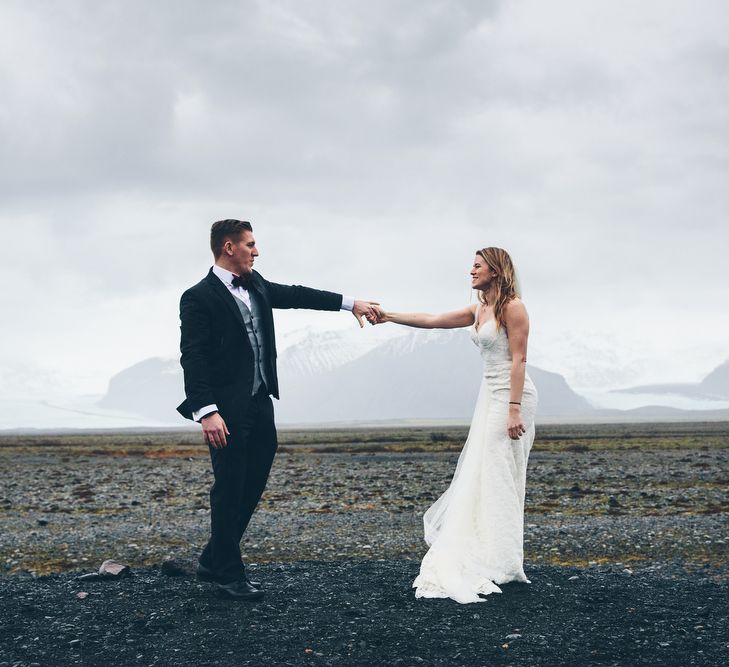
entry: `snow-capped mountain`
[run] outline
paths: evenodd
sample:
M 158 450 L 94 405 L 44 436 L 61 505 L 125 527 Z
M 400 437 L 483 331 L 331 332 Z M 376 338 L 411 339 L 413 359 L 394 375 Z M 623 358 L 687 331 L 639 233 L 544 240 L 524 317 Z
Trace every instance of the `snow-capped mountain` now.
M 471 416 L 482 374 L 480 355 L 466 330 L 449 331 L 416 331 L 385 342 L 357 360 L 338 367 L 322 375 L 294 376 L 284 367 L 280 368 L 282 393 L 276 412 L 281 422 L 303 423 L 307 422 L 418 419 L 447 419 L 467 422 Z M 592 410 L 590 404 L 572 391 L 561 376 L 531 367 L 530 373 L 543 399 L 540 404 L 540 415 L 547 416 L 586 414 Z
M 618 340 L 615 336 L 606 333 L 577 331 L 545 332 L 535 325 L 529 339 L 529 362 L 543 368 L 555 369 L 579 392 L 599 393 L 620 387 L 673 383 L 682 378 L 690 382 L 697 382 L 727 355 L 727 347 L 709 346 L 699 349 L 687 342 L 685 348 L 672 344 L 663 344 L 661 340 L 647 340 L 634 337 L 628 332 Z
M 481 376 L 481 362 L 478 352 L 464 330 L 450 331 L 413 331 L 395 337 L 389 336 L 368 350 L 350 331 L 330 332 L 324 336 L 309 332 L 290 343 L 278 359 L 282 400 L 275 406 L 279 421 L 293 423 L 401 419 L 450 419 L 467 421 L 470 417 Z M 109 390 L 100 403 L 100 407 L 139 414 L 148 419 L 175 419 L 174 408 L 183 398 L 182 374 L 177 360 L 153 358 L 139 363 L 119 373 L 110 381 Z M 569 415 L 584 414 L 590 410 L 589 404 L 571 390 L 560 375 L 532 368 L 533 380 L 544 396 L 541 413 L 545 415 Z
M 368 325 L 368 329 L 365 333 L 358 327 L 332 331 L 318 331 L 309 327 L 296 330 L 280 338 L 277 343 L 279 369 L 284 368 L 288 375 L 306 377 L 323 373 L 356 360 L 387 341 L 407 335 L 405 331 L 391 327 L 372 327 Z
M 278 423 L 319 423 L 353 421 L 450 419 L 465 422 L 470 419 L 481 376 L 480 357 L 466 330 L 415 330 L 398 327 L 373 327 L 365 331 L 355 328 L 324 332 L 301 328 L 278 339 L 281 400 L 275 404 Z M 125 369 L 111 379 L 106 394 L 98 401 L 87 397 L 57 401 L 0 401 L 0 428 L 118 428 L 124 426 L 183 426 L 187 423 L 174 410 L 184 397 L 182 373 L 177 356 L 168 358 L 149 358 Z M 572 419 L 729 418 L 729 361 L 713 371 L 701 383 L 639 386 L 623 392 L 573 390 L 564 377 L 530 364 L 529 371 L 540 394 L 539 418 Z M 609 359 L 598 358 L 597 368 L 609 363 Z M 546 355 L 531 355 L 531 361 L 544 360 Z

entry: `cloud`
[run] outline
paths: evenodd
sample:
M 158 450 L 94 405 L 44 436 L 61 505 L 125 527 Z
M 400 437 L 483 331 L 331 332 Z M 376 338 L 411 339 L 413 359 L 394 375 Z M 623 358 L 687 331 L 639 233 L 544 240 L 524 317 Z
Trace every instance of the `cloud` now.
M 470 298 L 466 275 L 475 248 L 497 244 L 512 250 L 521 272 L 536 335 L 552 336 L 564 326 L 579 336 L 610 335 L 628 363 L 659 339 L 667 357 L 684 346 L 686 330 L 706 349 L 721 351 L 729 316 L 717 305 L 727 300 L 726 225 L 729 195 L 725 186 L 729 154 L 729 44 L 723 29 L 729 10 L 724 3 L 503 2 L 449 2 L 433 0 L 361 3 L 282 2 L 7 2 L 0 9 L 0 142 L 0 212 L 3 307 L 17 325 L 4 336 L 0 366 L 25 362 L 70 376 L 72 368 L 92 368 L 82 386 L 97 384 L 128 362 L 177 345 L 176 295 L 202 275 L 210 262 L 206 236 L 210 221 L 231 216 L 252 219 L 262 248 L 261 267 L 270 277 L 380 298 L 400 308 L 436 310 L 461 306 Z M 278 319 L 284 330 L 308 321 L 339 327 L 342 319 L 286 313 Z

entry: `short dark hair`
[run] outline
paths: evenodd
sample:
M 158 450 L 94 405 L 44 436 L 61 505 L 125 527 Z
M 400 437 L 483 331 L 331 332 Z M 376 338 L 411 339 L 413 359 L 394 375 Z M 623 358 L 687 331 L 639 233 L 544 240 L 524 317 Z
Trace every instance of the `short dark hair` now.
M 229 239 L 234 239 L 237 241 L 242 233 L 247 231 L 252 232 L 252 226 L 250 222 L 233 219 L 225 219 L 213 223 L 211 228 L 210 237 L 210 243 L 211 249 L 216 259 L 222 254 L 224 243 Z

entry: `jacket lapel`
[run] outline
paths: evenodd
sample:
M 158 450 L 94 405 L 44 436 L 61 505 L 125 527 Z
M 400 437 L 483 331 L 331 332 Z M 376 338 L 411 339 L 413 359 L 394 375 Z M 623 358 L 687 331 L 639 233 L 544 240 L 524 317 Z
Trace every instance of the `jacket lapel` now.
M 245 328 L 245 323 L 239 308 L 235 302 L 235 298 L 223 283 L 213 272 L 211 268 L 206 279 L 212 291 L 232 313 L 241 326 Z
M 258 274 L 253 270 L 251 279 L 248 285 L 248 290 L 253 291 L 258 298 L 260 303 L 264 305 L 268 305 L 268 301 L 263 288 L 259 280 Z

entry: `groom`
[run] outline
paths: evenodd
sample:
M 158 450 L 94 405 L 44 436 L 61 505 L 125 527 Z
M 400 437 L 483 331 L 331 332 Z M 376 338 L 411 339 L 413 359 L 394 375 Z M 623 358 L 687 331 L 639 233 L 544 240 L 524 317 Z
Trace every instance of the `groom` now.
M 258 253 L 250 222 L 228 219 L 212 224 L 210 239 L 215 264 L 204 279 L 183 293 L 180 304 L 181 336 L 181 364 L 183 368 L 186 399 L 177 409 L 183 416 L 201 423 L 205 441 L 209 447 L 215 481 L 210 491 L 211 536 L 200 556 L 197 572 L 199 578 L 216 583 L 221 593 L 237 599 L 257 599 L 265 594 L 258 583 L 250 580 L 241 561 L 240 541 L 264 490 L 277 447 L 277 440 L 271 395 L 278 398 L 273 308 L 301 308 L 333 311 L 342 309 L 351 311 L 363 327 L 362 316 L 374 316 L 373 303 L 296 285 L 285 285 L 269 282 L 252 268 Z

